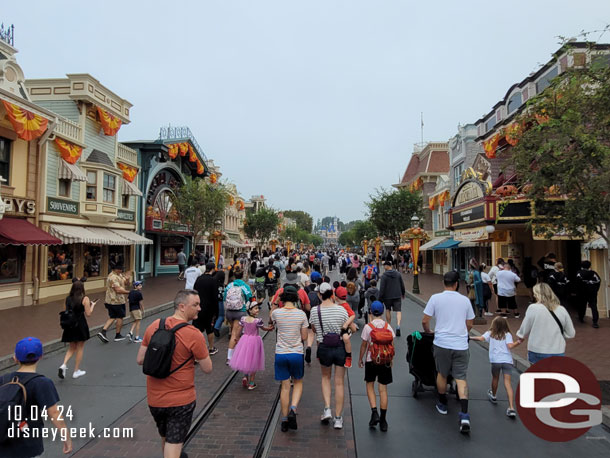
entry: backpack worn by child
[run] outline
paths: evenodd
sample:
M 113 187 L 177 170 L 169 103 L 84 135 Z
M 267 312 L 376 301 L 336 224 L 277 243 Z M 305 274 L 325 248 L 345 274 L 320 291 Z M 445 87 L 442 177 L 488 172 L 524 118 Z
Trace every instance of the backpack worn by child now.
M 394 339 L 391 331 L 386 322 L 383 328 L 376 328 L 371 322 L 367 325 L 371 327 L 371 334 L 370 332 L 371 342 L 370 349 L 371 359 L 374 364 L 391 366 L 395 351 L 393 341 Z
M 234 284 L 227 290 L 225 301 L 225 309 L 235 311 L 241 311 L 246 302 L 244 296 L 243 292 L 241 287 Z
M 373 279 L 374 272 L 374 268 L 370 266 L 368 267 L 367 268 L 366 275 L 366 279 L 370 281 L 371 280 Z
M 9 430 L 19 429 L 19 425 L 21 418 L 16 419 L 16 412 L 25 411 L 27 396 L 27 391 L 26 386 L 29 381 L 38 377 L 42 377 L 41 374 L 31 373 L 33 374 L 25 374 L 15 375 L 11 380 L 0 387 L 0 443 L 7 441 L 9 438 Z M 23 417 L 27 417 L 27 413 L 24 413 Z

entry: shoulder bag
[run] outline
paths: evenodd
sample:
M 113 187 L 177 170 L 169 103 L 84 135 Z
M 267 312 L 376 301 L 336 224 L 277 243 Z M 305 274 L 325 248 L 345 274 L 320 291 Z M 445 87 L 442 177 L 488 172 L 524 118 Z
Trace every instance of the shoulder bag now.
M 552 310 L 548 309 L 552 316 L 555 321 L 559 327 L 562 337 L 564 334 L 564 329 L 559 319 L 555 313 Z
M 340 335 L 336 333 L 331 333 L 325 334 L 323 327 L 321 309 L 321 305 L 318 305 L 318 314 L 321 331 L 323 336 L 322 342 L 325 346 L 332 347 L 339 347 L 342 341 Z

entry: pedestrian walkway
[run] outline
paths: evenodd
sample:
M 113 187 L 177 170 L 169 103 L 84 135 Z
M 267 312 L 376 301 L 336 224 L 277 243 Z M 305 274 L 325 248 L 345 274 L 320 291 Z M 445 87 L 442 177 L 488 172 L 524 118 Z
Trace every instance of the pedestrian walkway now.
M 268 458 L 284 458 L 288 456 L 292 458 L 307 458 L 311 457 L 322 458 L 347 457 L 356 457 L 351 402 L 351 383 L 354 383 L 349 376 L 349 369 L 345 381 L 344 426 L 342 430 L 334 430 L 332 423 L 324 425 L 319 421 L 324 405 L 321 388 L 321 374 L 319 362 L 315 356 L 315 346 L 311 365 L 306 365 L 303 383 L 303 395 L 298 410 L 298 430 L 281 433 L 279 420 L 278 420 Z M 353 348 L 359 348 L 359 342 L 356 336 L 352 336 L 352 342 Z M 330 383 L 334 392 L 334 376 Z M 334 394 L 332 407 L 334 413 Z M 361 383 L 358 379 L 356 383 Z
M 15 342 L 25 337 L 36 336 L 45 344 L 61 339 L 62 331 L 59 325 L 59 313 L 65 308 L 65 298 L 44 304 L 0 310 L 0 334 L 2 338 L 0 342 L 0 360 L 3 356 L 13 354 Z M 177 291 L 184 286 L 184 281 L 178 281 L 175 274 L 147 279 L 144 284 L 143 293 L 144 298 L 143 305 L 147 309 L 172 301 Z M 91 317 L 87 318 L 90 329 L 104 324 L 108 317 L 104 302 L 105 291 L 88 295 L 93 300 L 99 300 Z M 85 283 L 85 291 L 88 284 Z
M 589 317 L 584 324 L 579 322 L 576 311 L 569 309 L 576 332 L 575 338 L 567 340 L 566 355 L 580 361 L 589 367 L 600 381 L 610 381 L 610 360 L 607 356 L 608 348 L 610 348 L 610 319 L 599 319 L 600 329 L 593 329 Z M 443 291 L 442 275 L 432 274 L 419 274 L 419 284 L 421 293 L 417 295 L 412 293 L 413 275 L 403 274 L 408 295 L 421 304 L 425 304 L 431 295 Z M 530 302 L 527 297 L 519 296 L 517 299 L 519 312 L 521 313 L 521 319 L 516 319 L 511 316 L 507 319 L 513 336 L 519 328 L 525 314 L 526 309 Z M 512 350 L 515 354 L 527 360 L 527 345 L 521 345 Z M 487 324 L 475 325 L 474 329 L 482 333 L 488 329 L 493 317 L 483 317 L 487 319 Z M 495 312 L 495 299 L 491 299 L 490 304 L 490 311 Z M 461 284 L 460 292 L 465 295 L 465 287 Z

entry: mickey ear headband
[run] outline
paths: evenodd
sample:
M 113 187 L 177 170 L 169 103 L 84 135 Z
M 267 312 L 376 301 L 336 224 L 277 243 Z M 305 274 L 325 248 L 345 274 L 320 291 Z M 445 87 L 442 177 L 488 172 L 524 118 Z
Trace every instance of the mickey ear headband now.
M 247 309 L 249 311 L 256 307 L 260 307 L 259 306 L 258 302 L 254 301 L 253 301 L 248 304 Z

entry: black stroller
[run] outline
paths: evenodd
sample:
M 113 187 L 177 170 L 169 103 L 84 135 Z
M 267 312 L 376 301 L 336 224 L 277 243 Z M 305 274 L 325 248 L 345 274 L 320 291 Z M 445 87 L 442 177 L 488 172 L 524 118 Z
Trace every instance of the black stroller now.
M 408 347 L 406 359 L 409 365 L 409 373 L 413 375 L 415 379 L 412 383 L 412 394 L 414 398 L 418 397 L 420 393 L 430 391 L 436 391 L 436 375 L 437 375 L 433 353 L 433 347 L 434 333 L 426 333 L 414 332 L 407 337 L 407 343 Z M 457 395 L 457 391 L 455 388 L 453 379 L 450 374 L 446 381 L 450 386 L 449 393 Z

